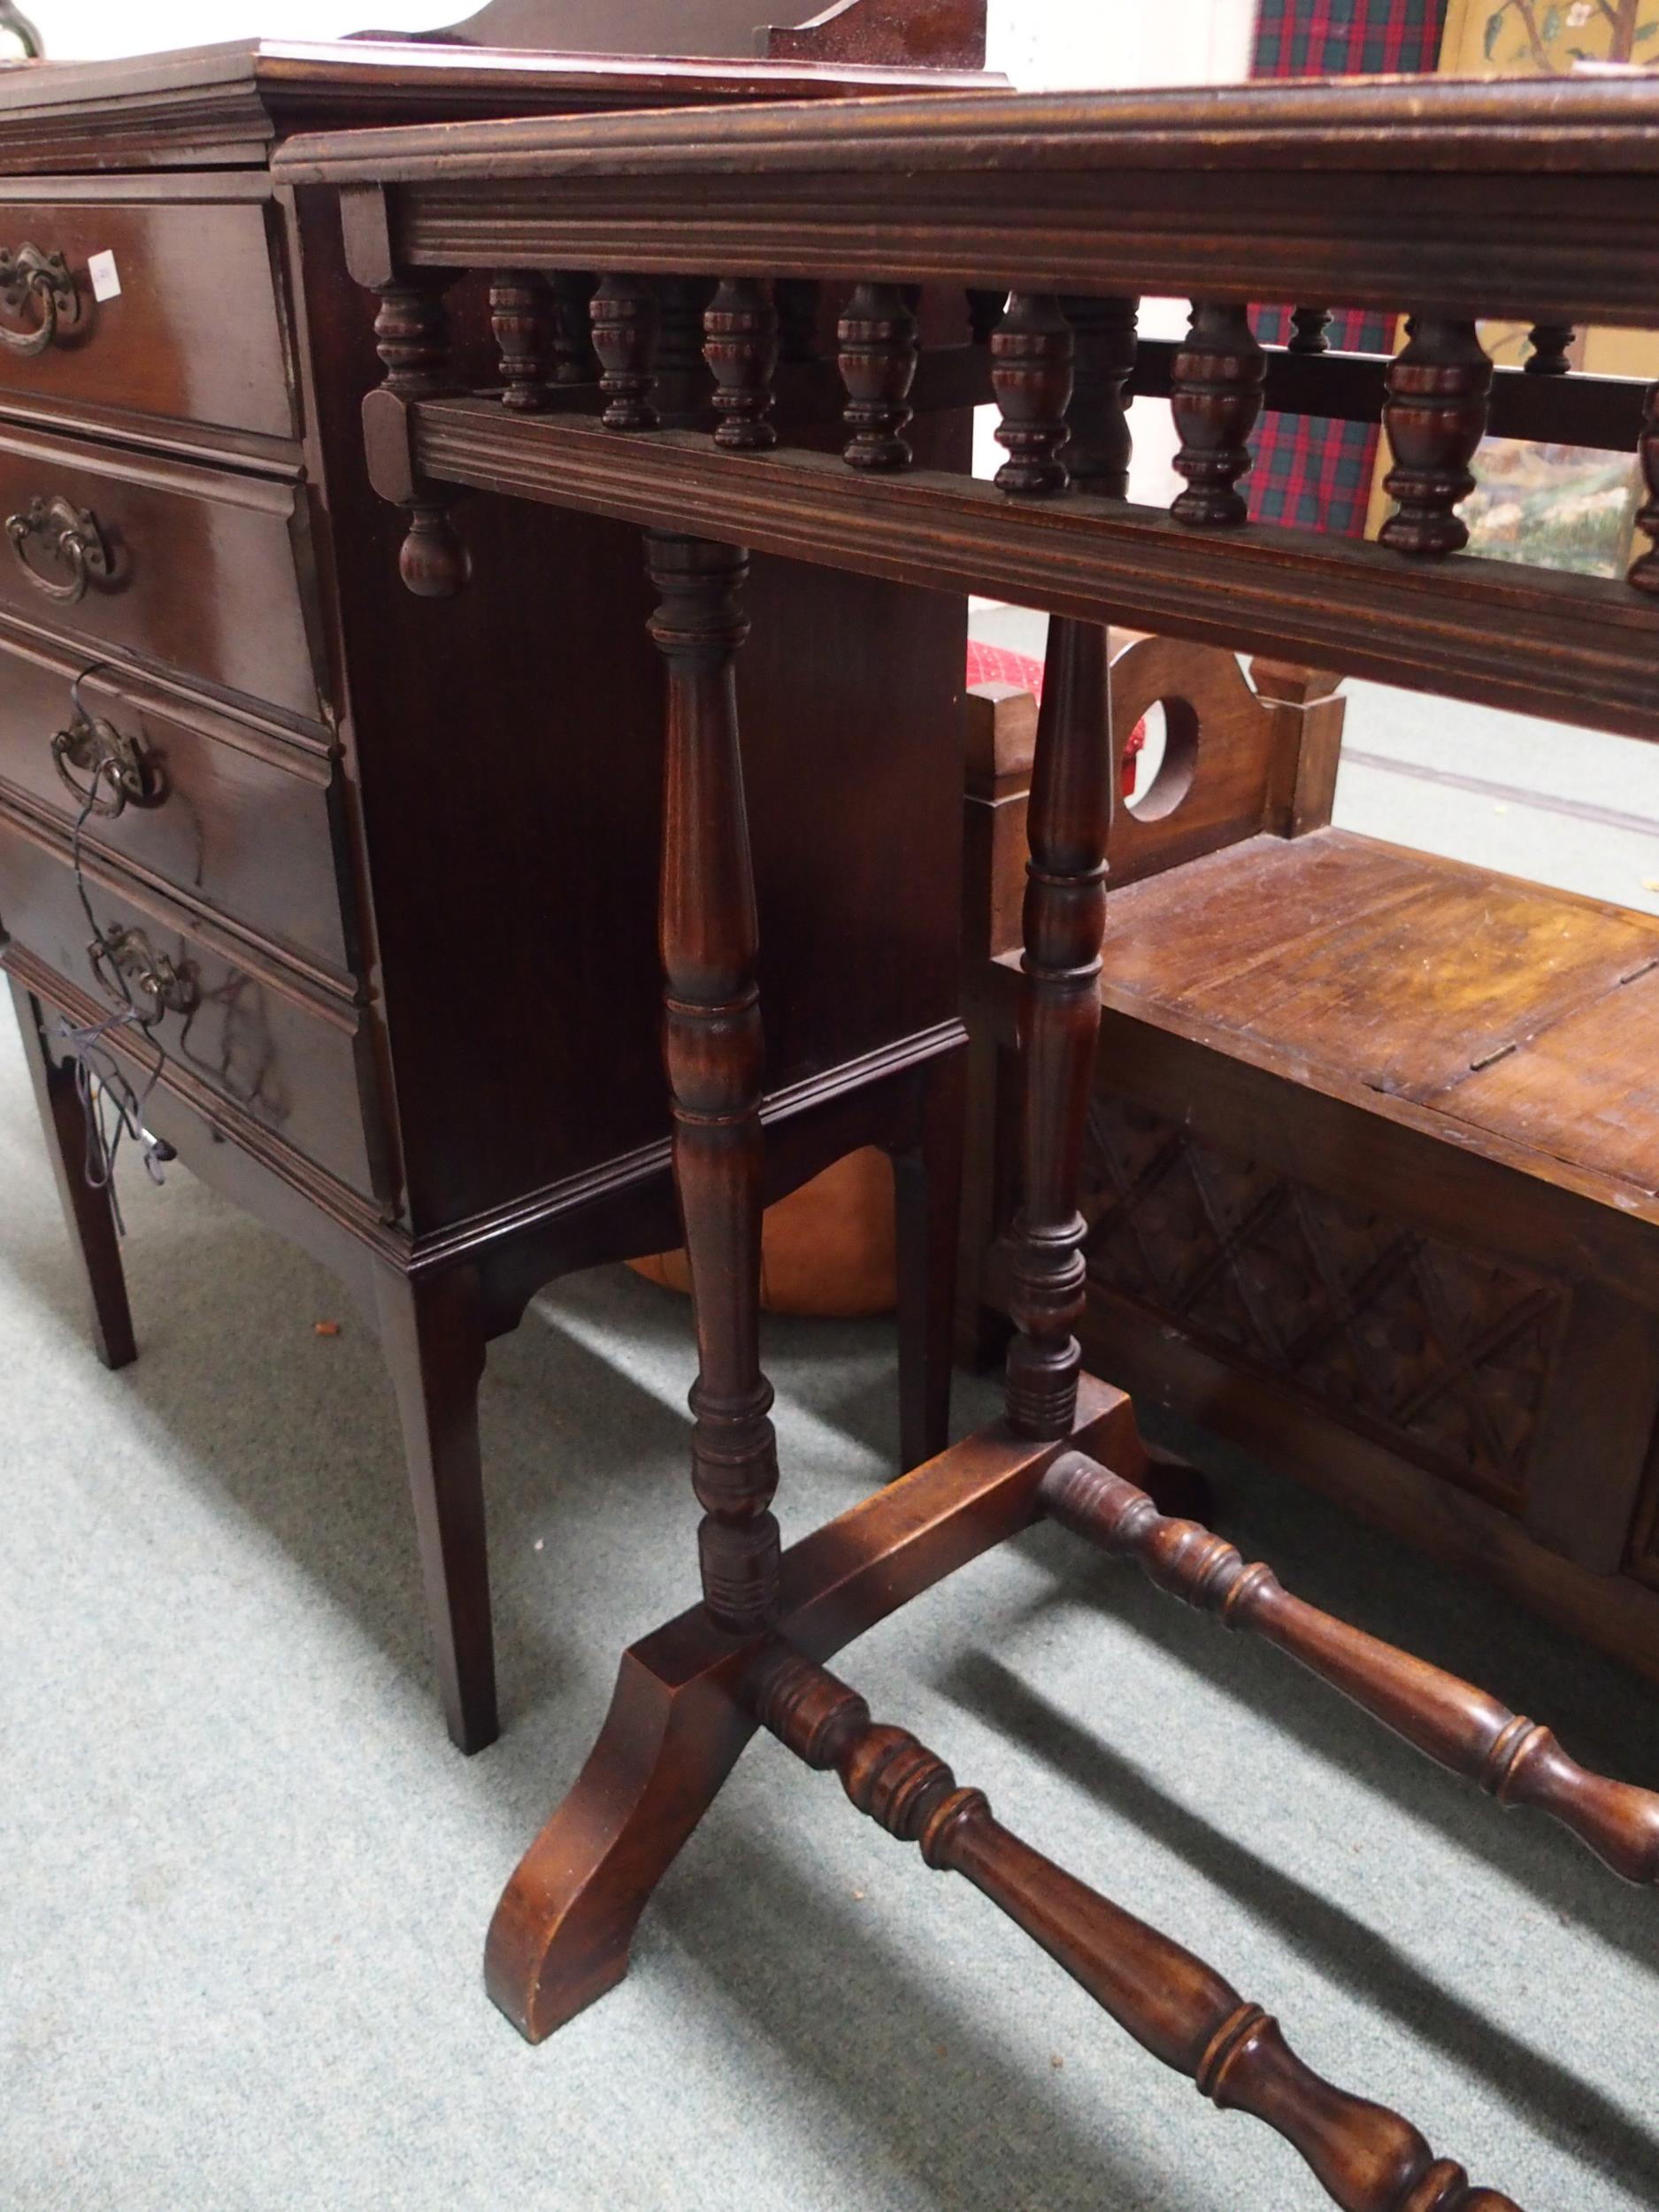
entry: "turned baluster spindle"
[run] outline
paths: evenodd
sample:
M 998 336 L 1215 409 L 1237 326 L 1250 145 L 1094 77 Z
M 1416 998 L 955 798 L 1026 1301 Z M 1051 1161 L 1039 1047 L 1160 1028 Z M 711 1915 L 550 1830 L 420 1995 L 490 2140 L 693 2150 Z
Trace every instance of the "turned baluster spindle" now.
M 740 603 L 748 558 L 739 550 L 683 536 L 647 533 L 648 566 L 660 602 L 649 626 L 669 671 L 659 925 L 664 980 L 664 1055 L 672 1097 L 673 1168 L 690 1272 L 700 1372 L 692 1392 L 694 1488 L 705 1514 L 698 1536 L 705 1604 L 717 1624 L 737 1634 L 758 1631 L 776 1617 L 780 1550 L 778 1525 L 769 1509 L 778 1481 L 770 1386 L 759 1366 L 763 1034 L 757 984 L 757 926 L 735 704 L 733 658 L 748 631 Z
M 533 271 L 504 270 L 495 273 L 488 290 L 492 327 L 500 357 L 503 380 L 502 404 L 511 411 L 538 411 L 549 405 L 553 369 L 551 302 L 544 279 Z
M 1235 487 L 1251 465 L 1248 440 L 1261 411 L 1266 358 L 1256 338 L 1245 307 L 1210 303 L 1193 303 L 1188 332 L 1171 365 L 1170 405 L 1179 443 L 1172 465 L 1187 482 L 1170 511 L 1177 520 L 1194 527 L 1230 527 L 1248 518 L 1248 503 Z
M 1138 298 L 1067 296 L 1060 303 L 1075 338 L 1074 388 L 1067 416 L 1071 436 L 1065 457 L 1071 480 L 1079 490 L 1116 499 L 1126 499 L 1133 440 L 1127 418 L 1126 386 L 1136 365 Z
M 1195 1955 L 1058 1867 L 999 1823 L 981 1791 L 959 1786 L 950 1769 L 906 1730 L 873 1723 L 865 1701 L 829 1671 L 775 1644 L 764 1653 L 749 1677 L 749 1701 L 760 1723 L 810 1767 L 836 1772 L 851 1803 L 900 1840 L 916 1843 L 930 1868 L 961 1874 L 1022 1929 L 1150 2055 L 1193 2082 L 1219 2108 L 1250 2112 L 1290 2141 L 1344 2212 L 1517 2212 L 1509 2198 L 1471 2185 L 1460 2165 L 1436 2158 L 1424 2137 L 1398 2114 L 1340 2089 L 1310 2070 L 1287 2046 L 1276 2022 Z
M 1084 1135 L 1101 1016 L 1098 984 L 1105 910 L 1106 849 L 1113 804 L 1107 639 L 1101 626 L 1056 617 L 1050 626 L 1028 813 L 1029 856 L 1023 915 L 1024 954 L 1019 1020 L 1023 1102 L 1022 1198 L 1010 1231 L 1009 1310 L 1015 1326 L 1005 1371 L 1008 1420 L 1023 1435 L 1056 1438 L 1067 1432 L 1074 1413 L 1080 1356 L 1075 1333 L 1086 1294 L 1085 1224 L 1079 1207 Z
M 1530 375 L 1554 376 L 1569 374 L 1571 368 L 1569 349 L 1576 334 L 1571 323 L 1540 323 L 1533 325 L 1529 332 L 1530 350 L 1523 365 L 1524 372 Z
M 1324 354 L 1328 349 L 1327 328 L 1331 319 L 1330 309 L 1321 306 L 1300 306 L 1294 309 L 1292 314 L 1292 331 L 1286 345 L 1288 353 L 1305 356 Z
M 1388 365 L 1382 419 L 1394 460 L 1383 488 L 1399 504 L 1379 532 L 1379 541 L 1407 556 L 1438 558 L 1463 549 L 1468 541 L 1468 527 L 1453 511 L 1476 487 L 1469 465 L 1485 433 L 1492 368 L 1472 321 L 1417 317 L 1408 322 L 1409 343 Z
M 653 402 L 663 427 L 689 427 L 703 420 L 710 403 L 713 384 L 703 353 L 703 319 L 714 288 L 710 280 L 691 278 L 664 278 L 658 286 L 659 305 Z
M 802 365 L 816 362 L 819 357 L 818 331 L 822 287 L 818 280 L 776 279 L 772 286 L 773 302 L 778 319 L 780 357 L 785 364 Z
M 714 404 L 719 419 L 714 435 L 716 444 L 730 451 L 762 451 L 775 446 L 778 433 L 769 418 L 778 351 L 777 313 L 764 285 L 755 279 L 723 279 L 704 315 L 704 355 L 715 380 Z
M 881 471 L 907 467 L 913 450 L 902 434 L 912 416 L 909 400 L 918 360 L 917 324 L 897 285 L 860 282 L 852 294 L 838 322 L 839 369 L 849 397 L 843 419 L 850 435 L 843 454 L 848 465 L 864 470 Z
M 374 327 L 375 345 L 385 372 L 380 389 L 402 403 L 412 403 L 442 396 L 457 388 L 449 368 L 449 332 L 444 294 L 454 280 L 452 273 L 434 271 L 400 278 L 376 288 L 379 304 Z M 415 595 L 432 598 L 453 597 L 464 588 L 471 572 L 470 556 L 454 529 L 449 514 L 449 497 L 414 476 L 412 469 L 406 479 L 411 489 L 398 503 L 409 519 L 397 565 L 403 583 Z
M 600 389 L 606 402 L 601 419 L 608 428 L 632 431 L 656 428 L 658 416 L 649 396 L 655 381 L 655 357 L 659 311 L 656 288 L 648 280 L 632 276 L 607 275 L 600 282 L 590 302 L 592 343 L 601 365 Z
M 1473 1780 L 1506 1807 L 1531 1805 L 1558 1821 L 1622 1878 L 1643 1885 L 1659 1880 L 1659 1795 L 1589 1772 L 1566 1755 L 1549 1730 L 1515 1715 L 1494 1697 L 1288 1594 L 1266 1565 L 1245 1563 L 1234 1547 L 1197 1523 L 1164 1517 L 1146 1493 L 1079 1453 L 1064 1453 L 1041 1484 L 1040 1497 L 1050 1517 L 1110 1555 L 1133 1561 L 1159 1586 L 1233 1629 L 1256 1634 L 1281 1649 L 1445 1768 Z
M 1065 490 L 1071 477 L 1062 454 L 1070 434 L 1066 416 L 1073 388 L 1074 340 L 1070 326 L 1056 295 L 1015 292 L 990 339 L 991 380 L 1002 419 L 995 434 L 1010 456 L 994 480 L 1002 492 L 1018 496 L 1045 495 Z
M 1634 518 L 1636 526 L 1653 541 L 1648 550 L 1638 557 L 1628 570 L 1628 582 L 1647 593 L 1659 593 L 1659 380 L 1647 387 L 1638 450 L 1646 496 Z
M 403 401 L 415 401 L 442 396 L 456 388 L 449 369 L 449 330 L 444 296 L 454 279 L 436 272 L 399 278 L 376 288 L 379 304 L 374 327 L 376 349 L 384 369 L 382 388 Z

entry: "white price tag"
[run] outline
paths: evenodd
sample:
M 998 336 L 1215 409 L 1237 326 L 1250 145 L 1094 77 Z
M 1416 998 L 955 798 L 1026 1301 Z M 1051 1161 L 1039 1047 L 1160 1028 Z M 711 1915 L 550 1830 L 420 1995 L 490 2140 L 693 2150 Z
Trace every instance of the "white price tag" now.
M 90 256 L 88 265 L 95 300 L 102 303 L 119 296 L 122 290 L 114 254 L 107 250 Z

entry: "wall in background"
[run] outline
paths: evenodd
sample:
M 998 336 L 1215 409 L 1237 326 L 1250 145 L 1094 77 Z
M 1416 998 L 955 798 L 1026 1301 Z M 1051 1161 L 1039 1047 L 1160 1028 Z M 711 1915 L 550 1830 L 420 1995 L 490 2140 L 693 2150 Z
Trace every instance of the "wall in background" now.
M 988 65 L 1004 71 L 1022 89 L 1141 86 L 1229 81 L 1248 76 L 1257 0 L 988 0 Z
M 50 56 L 58 59 L 105 58 L 262 36 L 327 40 L 363 27 L 436 28 L 467 13 L 467 0 L 152 0 L 147 6 L 142 0 L 26 0 L 25 11 L 41 31 Z
M 990 0 L 990 61 L 1024 88 L 1213 81 L 1246 74 L 1256 0 Z M 468 11 L 467 0 L 30 0 L 27 8 L 56 58 L 106 57 L 263 35 L 322 40 L 365 27 L 426 30 L 458 19 Z M 756 21 L 767 16 L 765 0 L 757 0 Z

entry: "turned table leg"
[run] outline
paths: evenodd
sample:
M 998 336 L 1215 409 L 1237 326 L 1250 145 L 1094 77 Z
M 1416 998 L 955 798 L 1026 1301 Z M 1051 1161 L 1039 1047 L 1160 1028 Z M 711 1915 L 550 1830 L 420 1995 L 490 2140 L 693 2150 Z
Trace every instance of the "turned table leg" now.
M 735 1697 L 745 1644 L 772 1628 L 780 1605 L 780 1540 L 770 1506 L 778 1479 L 769 1386 L 759 1363 L 763 1044 L 757 982 L 757 931 L 732 664 L 747 630 L 739 603 L 747 556 L 689 536 L 647 533 L 647 561 L 659 603 L 649 626 L 668 671 L 659 929 L 664 978 L 664 1052 L 673 1115 L 672 1164 L 689 1268 L 699 1367 L 692 1394 L 692 1485 L 704 1513 L 698 1537 L 704 1604 L 695 1616 L 625 1655 L 610 1716 L 581 1777 L 526 1855 L 497 1908 L 487 1950 L 486 1979 L 494 2000 L 531 2039 L 540 2039 L 621 1978 L 639 1914 L 723 1783 L 755 1726 Z
M 1017 1331 L 1007 1356 L 1007 1411 L 1016 1431 L 1036 1438 L 1064 1434 L 1075 1404 L 1080 1353 L 1075 1333 L 1085 1300 L 1084 1223 L 1079 1209 L 1083 1141 L 1100 1025 L 1099 973 L 1105 909 L 1105 851 L 1112 804 L 1107 639 L 1100 626 L 1057 618 L 1051 625 L 1029 810 L 1030 859 L 1024 915 L 1024 982 L 1019 1020 L 1023 1086 L 1023 1198 L 1013 1225 L 1010 1311 Z

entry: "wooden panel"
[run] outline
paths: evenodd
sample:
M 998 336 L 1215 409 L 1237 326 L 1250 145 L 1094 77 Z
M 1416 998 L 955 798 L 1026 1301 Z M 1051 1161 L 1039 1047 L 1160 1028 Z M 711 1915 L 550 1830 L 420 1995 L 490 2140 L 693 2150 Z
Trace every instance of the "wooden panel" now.
M 817 66 L 810 63 L 667 59 L 579 53 L 514 52 L 380 40 L 356 44 L 260 40 L 0 73 L 0 161 L 13 173 L 63 170 L 150 169 L 264 162 L 273 140 L 288 129 L 323 124 L 402 123 L 482 116 L 703 105 L 714 101 L 822 98 L 855 89 L 865 95 L 920 89 L 933 79 L 962 88 L 984 81 L 971 73 L 882 67 Z M 747 32 L 764 9 L 744 12 Z
M 291 142 L 274 165 L 287 182 L 396 182 L 401 257 L 437 266 L 488 265 L 508 231 L 525 265 L 883 278 L 1213 300 L 1328 299 L 1393 311 L 1406 298 L 1447 316 L 1531 315 L 1542 298 L 1569 319 L 1640 325 L 1651 315 L 1655 272 L 1647 260 L 1655 181 L 1647 91 L 1639 80 L 1530 86 L 1275 85 L 1198 91 L 899 99 L 835 117 L 736 109 L 715 124 L 679 116 L 481 124 L 463 137 L 365 132 Z M 1516 220 L 1549 174 L 1548 221 Z M 890 219 L 900 178 L 903 220 Z
M 1427 1102 L 1571 1007 L 1594 999 L 1659 957 L 1659 931 L 1593 908 L 1564 906 L 1550 895 L 1472 872 L 1468 879 L 1442 878 L 1386 913 L 1343 923 L 1278 962 L 1258 964 L 1248 975 L 1187 992 L 1183 1003 L 1202 1017 L 1247 1030 L 1292 1055 L 1340 1068 L 1371 1087 Z
M 1630 1553 L 1639 1491 L 1659 1408 L 1659 1325 L 1653 1316 L 1592 1284 L 1576 1286 L 1569 1323 L 1561 1342 L 1528 1471 L 1525 1525 L 1538 1540 L 1594 1573 L 1617 1573 Z
M 0 405 L 27 406 L 35 400 L 101 418 L 157 418 L 288 440 L 299 434 L 287 344 L 275 286 L 267 202 L 205 198 L 157 204 L 122 200 L 15 196 L 15 188 L 0 195 L 0 246 L 16 251 L 25 242 L 65 257 L 75 291 L 77 319 L 60 319 L 58 342 L 33 358 L 0 348 Z M 104 253 L 113 256 L 120 292 L 101 303 L 95 298 L 88 260 Z M 7 327 L 35 326 L 34 314 Z
M 1152 787 L 1116 810 L 1108 849 L 1109 871 L 1115 887 L 1186 863 L 1264 827 L 1272 792 L 1279 732 L 1277 718 L 1263 705 L 1231 655 L 1202 651 L 1169 638 L 1142 638 L 1116 655 L 1111 666 L 1111 703 L 1116 760 L 1140 719 L 1156 703 L 1164 710 L 1166 744 Z
M 1186 1014 L 1259 1041 L 1290 1064 L 1324 1065 L 1379 1091 L 1427 1102 L 1574 1008 L 1587 1005 L 1659 960 L 1659 924 L 1621 910 L 1329 830 L 1292 843 L 1264 841 L 1236 848 L 1208 863 L 1206 880 L 1162 879 L 1124 898 L 1114 921 L 1111 976 Z
M 1567 1017 L 1464 1080 L 1436 1102 L 1451 1117 L 1554 1156 L 1596 1168 L 1650 1195 L 1659 1189 L 1659 973 L 1651 971 Z
M 239 923 L 342 974 L 350 964 L 337 871 L 333 762 L 327 745 L 223 715 L 182 694 L 104 671 L 81 682 L 83 710 L 139 745 L 157 795 L 157 803 L 127 804 L 117 817 L 93 816 L 84 833 L 88 849 L 117 856 L 129 866 L 180 889 Z M 50 741 L 73 721 L 72 684 L 86 656 L 0 622 L 0 783 L 26 795 L 67 828 L 82 803 L 59 777 Z
M 1193 531 L 1164 511 L 1074 492 L 1063 500 L 1010 500 L 991 483 L 919 467 L 871 481 L 836 457 L 780 446 L 758 465 L 689 432 L 617 432 L 569 414 L 515 417 L 494 400 L 468 398 L 412 403 L 414 464 L 422 475 L 672 530 L 693 515 L 709 536 L 935 589 L 980 592 L 1060 614 L 1214 644 L 1646 738 L 1659 738 L 1658 613 L 1650 596 L 1616 581 L 1465 555 L 1446 563 L 1413 563 L 1379 545 L 1273 525 Z M 396 408 L 371 430 L 387 495 L 400 497 L 410 457 Z M 517 250 L 504 232 L 497 250 Z
M 1151 1310 L 1199 1341 L 1301 1393 L 1389 1448 L 1517 1510 L 1523 1502 L 1548 1377 L 1569 1306 L 1564 1287 L 1502 1254 L 1461 1246 L 1412 1220 L 1381 1213 L 1214 1141 L 1209 1133 L 1096 1088 L 1086 1171 L 1087 1256 L 1092 1281 Z
M 1422 874 L 1413 856 L 1375 842 L 1325 832 L 1292 842 L 1266 835 L 1213 855 L 1179 872 L 1125 887 L 1109 897 L 1102 987 L 1109 1004 L 1125 1003 L 1133 996 L 1176 1004 L 1211 982 L 1227 987 L 1259 965 L 1294 957 L 1355 910 L 1384 916 L 1420 894 Z
M 104 862 L 91 861 L 86 870 L 88 897 L 98 928 L 136 927 L 155 953 L 189 971 L 200 999 L 195 1011 L 165 1013 L 153 1032 L 173 1061 L 296 1151 L 358 1192 L 387 1197 L 384 1175 L 377 1173 L 357 1070 L 364 1028 L 361 1010 L 266 961 L 258 963 L 175 904 L 127 879 Z M 89 931 L 64 849 L 48 834 L 10 812 L 0 812 L 0 875 L 4 903 L 0 921 L 9 937 L 101 1006 L 119 1004 L 95 975 L 88 951 Z
M 1101 1291 L 1092 1294 L 1081 1337 L 1090 1369 L 1161 1403 L 1179 1407 L 1247 1449 L 1288 1469 L 1370 1523 L 1381 1525 L 1477 1579 L 1505 1586 L 1539 1612 L 1652 1678 L 1659 1680 L 1659 1599 L 1632 1578 L 1590 1574 L 1531 1540 L 1510 1515 L 1351 1431 L 1294 1393 L 1253 1376 L 1170 1331 L 1154 1318 Z M 1659 1582 L 1659 1555 L 1643 1578 Z
M 84 642 L 89 659 L 111 644 L 302 716 L 316 718 L 320 703 L 296 565 L 300 495 L 293 485 L 118 451 L 12 426 L 0 431 L 0 516 L 22 515 L 37 498 L 63 498 L 94 515 L 110 550 L 113 571 L 107 580 L 93 580 L 77 604 L 54 601 L 7 545 L 0 553 L 0 610 Z M 49 558 L 40 564 L 49 581 L 63 582 L 70 572 Z
M 351 765 L 360 797 L 411 1215 L 423 1233 L 497 1208 L 666 1136 L 656 883 L 662 777 L 663 679 L 644 629 L 651 602 L 637 532 L 626 525 L 518 502 L 472 499 L 463 511 L 475 580 L 457 600 L 423 603 L 402 588 L 396 567 L 403 520 L 368 486 L 358 398 L 375 373 L 369 319 L 348 312 L 338 211 L 326 195 L 302 195 L 298 214 L 328 509 L 344 613 Z M 768 1094 L 834 1079 L 833 1071 L 928 1032 L 956 1013 L 961 812 L 959 772 L 966 617 L 962 599 L 756 557 L 746 596 L 752 630 L 736 664 L 739 709 L 758 897 Z M 489 889 L 488 958 L 471 915 L 406 891 L 440 870 Z M 950 410 L 913 426 L 918 453 L 946 466 L 966 465 L 968 420 Z M 535 638 L 534 651 L 502 651 L 503 637 Z

